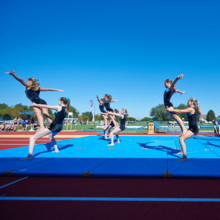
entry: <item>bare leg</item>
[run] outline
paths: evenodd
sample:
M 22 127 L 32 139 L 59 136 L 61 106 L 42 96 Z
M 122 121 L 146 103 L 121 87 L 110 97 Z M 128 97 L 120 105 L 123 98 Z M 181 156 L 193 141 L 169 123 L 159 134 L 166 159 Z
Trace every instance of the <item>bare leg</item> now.
M 39 127 L 40 126 L 37 132 L 39 132 L 44 129 L 44 118 L 43 118 L 41 109 L 37 107 L 33 107 L 33 109 L 35 113 L 39 123 Z
M 53 120 L 49 114 L 48 109 L 46 108 L 42 108 L 42 111 L 44 115 L 47 119 L 50 125 L 53 121 Z
M 50 139 L 55 149 L 55 150 L 51 152 L 55 152 L 58 153 L 59 151 L 55 138 L 54 138 L 56 134 L 57 136 L 58 132 L 52 132 L 54 133 L 50 133 L 49 136 Z
M 195 134 L 189 130 L 187 130 L 187 133 L 186 131 L 185 135 L 180 136 L 179 140 L 180 142 L 181 147 L 183 156 L 179 161 L 183 161 L 187 160 L 186 149 L 185 140 L 189 139 L 190 138 Z
M 181 129 L 181 133 L 180 136 L 184 135 L 187 131 L 187 129 L 186 129 L 182 120 L 177 114 L 172 113 L 168 112 L 175 121 L 177 122 Z M 173 109 L 171 106 L 169 109 Z
M 117 143 L 120 143 L 119 136 L 117 132 L 116 136 L 117 140 Z
M 105 139 L 107 139 L 107 131 L 111 131 L 110 130 L 112 126 L 110 125 L 105 129 L 104 130 Z M 110 135 L 110 132 L 109 133 Z
M 109 136 L 111 139 L 111 144 L 107 145 L 110 146 L 114 146 L 114 134 L 115 134 L 121 131 L 122 130 L 118 127 L 116 127 L 109 135 Z
M 48 129 L 43 129 L 45 130 L 42 130 L 34 135 L 30 137 L 29 148 L 29 152 L 27 157 L 23 159 L 20 160 L 31 160 L 32 158 L 34 148 L 36 140 L 50 134 L 52 132 Z
M 106 129 L 108 126 L 108 122 L 107 115 L 103 115 L 102 113 L 102 115 L 104 119 L 104 125 L 103 130 L 107 130 Z

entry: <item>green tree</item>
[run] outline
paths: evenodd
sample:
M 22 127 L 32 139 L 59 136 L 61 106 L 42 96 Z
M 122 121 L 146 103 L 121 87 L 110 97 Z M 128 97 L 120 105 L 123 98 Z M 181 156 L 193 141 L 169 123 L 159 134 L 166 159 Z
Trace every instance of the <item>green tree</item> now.
M 168 121 L 173 120 L 169 114 L 167 112 L 163 104 L 161 104 L 151 109 L 150 116 L 154 118 L 151 118 L 156 121 Z
M 127 120 L 128 121 L 136 121 L 136 119 L 132 117 L 128 117 Z
M 96 114 L 95 117 L 95 121 L 98 121 L 103 120 L 103 117 L 100 115 Z
M 71 106 L 70 107 L 70 112 L 73 112 L 73 116 L 74 118 L 78 118 L 79 114 L 79 113 L 75 107 Z
M 89 121 L 89 116 L 87 115 L 80 115 L 82 116 L 78 116 L 79 121 Z
M 88 116 L 89 119 L 87 120 L 92 121 L 93 115 L 92 117 L 92 112 L 85 112 L 81 114 L 83 115 L 81 116 Z
M 8 107 L 8 105 L 4 103 L 1 103 L 0 106 L 0 110 L 4 109 Z
M 145 122 L 152 120 L 152 118 L 148 117 L 145 117 L 139 121 L 147 121 Z
M 206 120 L 209 121 L 216 120 L 216 118 L 215 114 L 213 110 L 209 110 L 207 114 Z
M 187 121 L 187 114 L 178 114 L 178 115 L 183 121 Z M 188 106 L 184 104 L 180 104 L 180 105 L 174 108 L 179 109 L 184 109 L 188 108 Z

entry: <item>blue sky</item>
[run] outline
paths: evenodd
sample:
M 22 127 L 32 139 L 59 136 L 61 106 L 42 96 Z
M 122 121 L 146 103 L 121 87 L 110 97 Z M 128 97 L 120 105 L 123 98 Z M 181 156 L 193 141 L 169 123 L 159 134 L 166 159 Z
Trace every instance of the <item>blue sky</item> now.
M 96 100 L 97 93 L 101 98 L 105 93 L 109 93 L 119 102 L 111 104 L 113 108 L 127 108 L 131 116 L 139 119 L 149 115 L 151 108 L 163 103 L 164 80 L 168 78 L 174 79 L 180 74 L 184 74 L 184 78 L 176 84 L 178 89 L 188 91 L 183 95 L 175 94 L 171 101 L 176 105 L 187 102 L 188 98 L 193 97 L 200 99 L 202 114 L 206 114 L 210 109 L 214 110 L 217 116 L 220 115 L 219 90 L 220 74 L 220 28 L 219 1 L 197 1 L 193 0 L 175 1 L 168 0 L 142 1 L 90 1 L 86 0 L 76 1 L 41 1 L 1 1 L 0 6 L 0 73 L 1 88 L 0 103 L 6 103 L 12 105 L 19 103 L 30 105 L 30 101 L 26 98 L 23 87 L 11 77 L 3 73 L 13 68 L 17 75 L 25 79 L 33 76 L 39 79 L 41 87 L 65 89 L 64 93 L 52 92 L 42 92 L 41 97 L 51 105 L 56 105 L 60 96 L 70 97 L 73 106 L 81 112 L 89 111 L 89 99 Z M 96 113 L 98 113 L 98 103 L 96 102 Z

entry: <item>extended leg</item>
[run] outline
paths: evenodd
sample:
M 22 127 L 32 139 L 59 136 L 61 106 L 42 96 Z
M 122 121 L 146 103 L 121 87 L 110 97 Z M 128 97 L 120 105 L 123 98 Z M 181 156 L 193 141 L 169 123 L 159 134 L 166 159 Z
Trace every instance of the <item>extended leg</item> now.
M 58 153 L 59 151 L 55 138 L 54 138 L 56 134 L 57 136 L 58 132 L 52 132 L 54 133 L 50 133 L 49 137 L 55 149 L 55 150 L 51 152 L 55 152 Z

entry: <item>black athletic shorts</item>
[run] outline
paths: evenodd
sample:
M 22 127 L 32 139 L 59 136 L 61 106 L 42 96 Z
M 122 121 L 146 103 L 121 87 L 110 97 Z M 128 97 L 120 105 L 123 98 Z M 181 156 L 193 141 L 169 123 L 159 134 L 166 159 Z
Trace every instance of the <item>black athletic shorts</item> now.
M 38 98 L 40 99 L 34 99 L 31 101 L 37 104 L 43 104 L 47 105 L 46 101 L 42 99 Z
M 194 133 L 194 135 L 197 135 L 199 133 L 199 129 L 198 126 L 192 126 L 194 127 L 189 127 L 189 129 L 187 129 Z
M 125 125 L 120 125 L 121 132 L 122 131 L 126 130 L 125 129 Z
M 52 122 L 48 128 L 50 131 L 55 132 L 60 132 L 62 130 L 63 124 L 55 124 L 55 126 Z
M 164 104 L 166 109 L 167 107 L 170 108 L 168 107 L 173 107 L 173 104 L 171 102 L 167 102 Z

